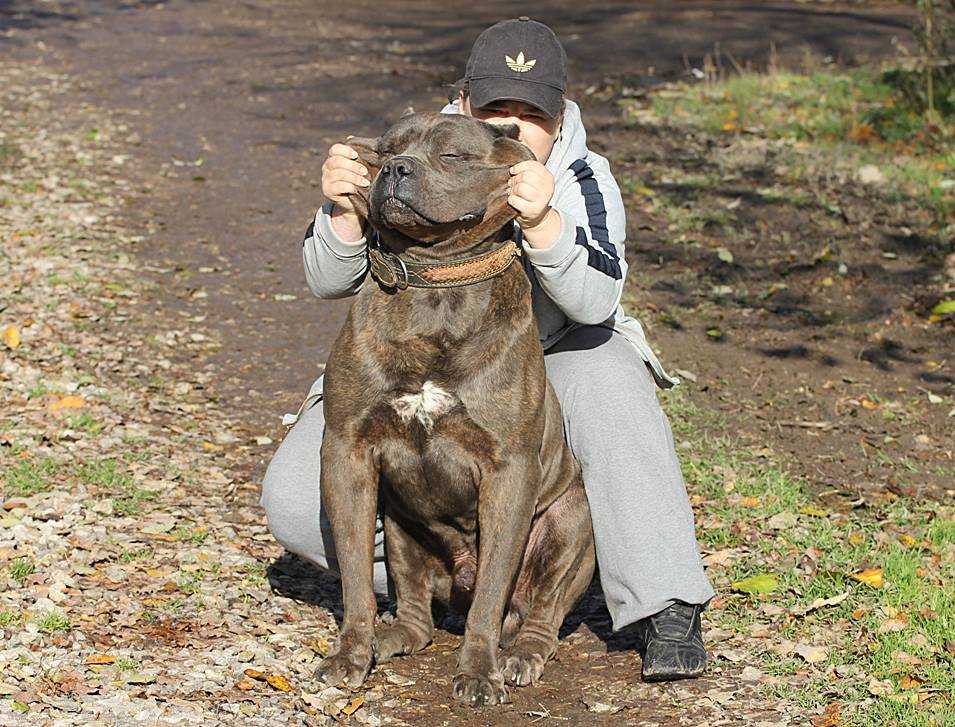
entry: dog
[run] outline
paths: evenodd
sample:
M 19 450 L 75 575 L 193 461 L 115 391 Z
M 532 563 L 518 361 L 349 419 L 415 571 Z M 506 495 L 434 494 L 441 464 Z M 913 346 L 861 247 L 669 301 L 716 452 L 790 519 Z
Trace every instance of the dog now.
M 509 167 L 532 156 L 513 126 L 494 125 L 462 115 L 418 114 L 403 117 L 379 139 L 346 139 L 369 169 L 373 184 L 354 200 L 378 235 L 368 251 L 372 280 L 364 280 L 327 361 L 324 386 L 326 427 L 321 449 L 321 499 L 330 522 L 342 577 L 344 614 L 337 651 L 322 662 L 319 672 L 330 684 L 361 686 L 374 663 L 422 650 L 433 640 L 432 601 L 467 608 L 466 627 L 452 689 L 455 700 L 477 706 L 507 701 L 507 683 L 523 686 L 537 681 L 556 649 L 559 626 L 593 579 L 595 556 L 590 514 L 578 464 L 565 441 L 559 402 L 545 375 L 543 353 L 531 307 L 531 284 L 518 260 L 520 249 L 511 239 L 516 210 L 506 204 Z M 384 526 L 387 570 L 398 602 L 395 621 L 375 626 L 376 606 L 372 583 L 375 518 L 379 507 Z

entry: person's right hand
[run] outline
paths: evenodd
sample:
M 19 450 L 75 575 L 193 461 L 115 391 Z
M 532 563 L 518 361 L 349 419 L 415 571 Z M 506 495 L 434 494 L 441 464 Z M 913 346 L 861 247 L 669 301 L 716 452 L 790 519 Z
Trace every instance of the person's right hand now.
M 370 186 L 369 172 L 366 167 L 359 162 L 357 152 L 350 146 L 341 143 L 332 145 L 322 166 L 322 191 L 326 198 L 333 202 L 335 206 L 332 212 L 332 226 L 345 241 L 356 241 L 362 237 L 362 227 L 364 221 L 357 211 L 350 195 L 358 193 L 360 189 Z

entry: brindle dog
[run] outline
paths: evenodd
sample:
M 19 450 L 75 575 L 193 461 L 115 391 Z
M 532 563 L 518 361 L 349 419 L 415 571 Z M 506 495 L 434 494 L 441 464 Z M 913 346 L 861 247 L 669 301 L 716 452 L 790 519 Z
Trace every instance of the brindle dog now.
M 506 701 L 505 680 L 518 686 L 536 682 L 556 648 L 559 626 L 592 579 L 595 559 L 591 520 L 578 465 L 565 442 L 558 400 L 546 377 L 527 275 L 512 256 L 492 278 L 479 279 L 488 259 L 475 257 L 505 247 L 519 255 L 508 238 L 516 211 L 506 204 L 509 167 L 532 156 L 515 138 L 517 130 L 459 115 L 419 114 L 404 117 L 378 140 L 347 139 L 375 179 L 361 202 L 380 239 L 379 253 L 369 251 L 380 273 L 363 284 L 328 360 L 324 384 L 326 427 L 321 450 L 321 496 L 331 524 L 341 572 L 345 612 L 337 652 L 322 663 L 321 672 L 330 683 L 358 687 L 376 662 L 425 649 L 433 635 L 432 601 L 463 601 L 469 610 L 452 691 L 457 700 L 478 706 Z M 384 524 L 387 566 L 397 599 L 397 618 L 375 627 L 376 603 L 372 587 L 375 516 L 379 506 Z M 450 281 L 450 287 L 405 287 L 409 265 L 418 272 L 433 266 L 421 279 Z

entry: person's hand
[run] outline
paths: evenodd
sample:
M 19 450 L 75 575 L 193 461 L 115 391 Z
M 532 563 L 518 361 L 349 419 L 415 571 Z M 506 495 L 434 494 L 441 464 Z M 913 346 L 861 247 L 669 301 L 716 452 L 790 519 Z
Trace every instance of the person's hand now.
M 369 172 L 366 167 L 359 162 L 357 152 L 351 147 L 345 144 L 333 144 L 322 166 L 322 192 L 334 205 L 331 215 L 332 226 L 342 239 L 349 242 L 358 241 L 362 236 L 363 219 L 357 211 L 350 195 L 358 193 L 360 189 L 370 186 Z
M 541 162 L 534 160 L 527 160 L 517 164 L 510 168 L 509 194 L 507 202 L 518 211 L 517 221 L 525 231 L 535 227 L 543 222 L 549 211 L 549 204 L 553 196 L 555 188 L 554 177 Z

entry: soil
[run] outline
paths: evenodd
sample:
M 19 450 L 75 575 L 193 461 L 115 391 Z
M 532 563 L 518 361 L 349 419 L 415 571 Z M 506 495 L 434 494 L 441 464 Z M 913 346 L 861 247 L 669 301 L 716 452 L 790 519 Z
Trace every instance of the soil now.
M 220 375 L 211 384 L 235 429 L 280 440 L 280 414 L 294 410 L 320 370 L 348 307 L 348 301 L 317 301 L 305 286 L 300 259 L 301 236 L 320 202 L 319 171 L 327 146 L 348 134 L 377 135 L 407 108 L 440 109 L 478 31 L 513 11 L 505 3 L 333 2 L 44 2 L 0 1 L 0 53 L 62 69 L 80 82 L 62 107 L 93 103 L 130 127 L 127 172 L 140 189 L 124 210 L 128 226 L 144 235 L 137 252 L 142 274 L 161 283 L 155 296 L 141 302 L 162 319 L 186 318 L 221 345 L 195 366 L 213 365 Z M 639 194 L 630 192 L 628 307 L 645 322 L 668 367 L 692 373 L 701 402 L 725 414 L 727 435 L 743 444 L 768 446 L 820 490 L 843 497 L 885 488 L 940 495 L 951 486 L 952 441 L 947 411 L 927 403 L 927 393 L 951 394 L 951 328 L 923 325 L 919 287 L 935 285 L 952 243 L 922 233 L 908 210 L 851 185 L 835 190 L 844 214 L 834 221 L 818 208 L 761 203 L 755 193 L 773 172 L 771 160 L 714 191 L 682 190 L 688 203 L 708 205 L 740 199 L 741 225 L 764 232 L 759 240 L 710 229 L 706 247 L 673 245 L 664 219 L 647 210 Z M 828 56 L 834 64 L 854 64 L 890 55 L 893 36 L 907 36 L 911 18 L 895 3 L 608 2 L 581 14 L 581 4 L 557 0 L 521 8 L 555 27 L 570 56 L 570 96 L 580 102 L 592 149 L 609 157 L 619 178 L 639 178 L 662 194 L 682 193 L 660 169 L 700 170 L 715 151 L 705 138 L 626 122 L 617 102 L 637 89 L 686 76 L 717 45 L 741 64 L 765 68 L 773 43 L 776 63 L 790 67 Z M 542 684 L 515 693 L 511 706 L 476 715 L 450 702 L 449 687 L 460 626 L 451 622 L 425 654 L 396 664 L 395 671 L 418 680 L 394 716 L 421 724 L 506 724 L 516 718 L 614 724 L 635 720 L 658 724 L 701 723 L 698 710 L 734 684 L 732 667 L 692 683 L 650 687 L 639 682 L 639 662 L 628 634 L 612 635 L 597 591 L 590 591 Z M 273 588 L 334 610 L 334 587 L 287 556 L 272 564 Z M 252 506 L 273 445 L 244 463 L 243 505 Z M 606 713 L 579 698 L 585 687 L 626 710 Z M 734 717 L 769 722 L 784 717 L 761 705 Z M 884 401 L 900 400 L 913 417 L 885 418 Z M 920 477 L 899 480 L 900 457 L 914 460 Z M 813 261 L 827 240 L 840 247 L 837 258 Z M 759 295 L 784 273 L 788 288 L 765 298 Z M 850 274 L 820 288 L 844 259 Z M 731 249 L 734 263 L 716 263 L 715 247 Z M 719 284 L 734 288 L 730 296 L 711 293 Z

